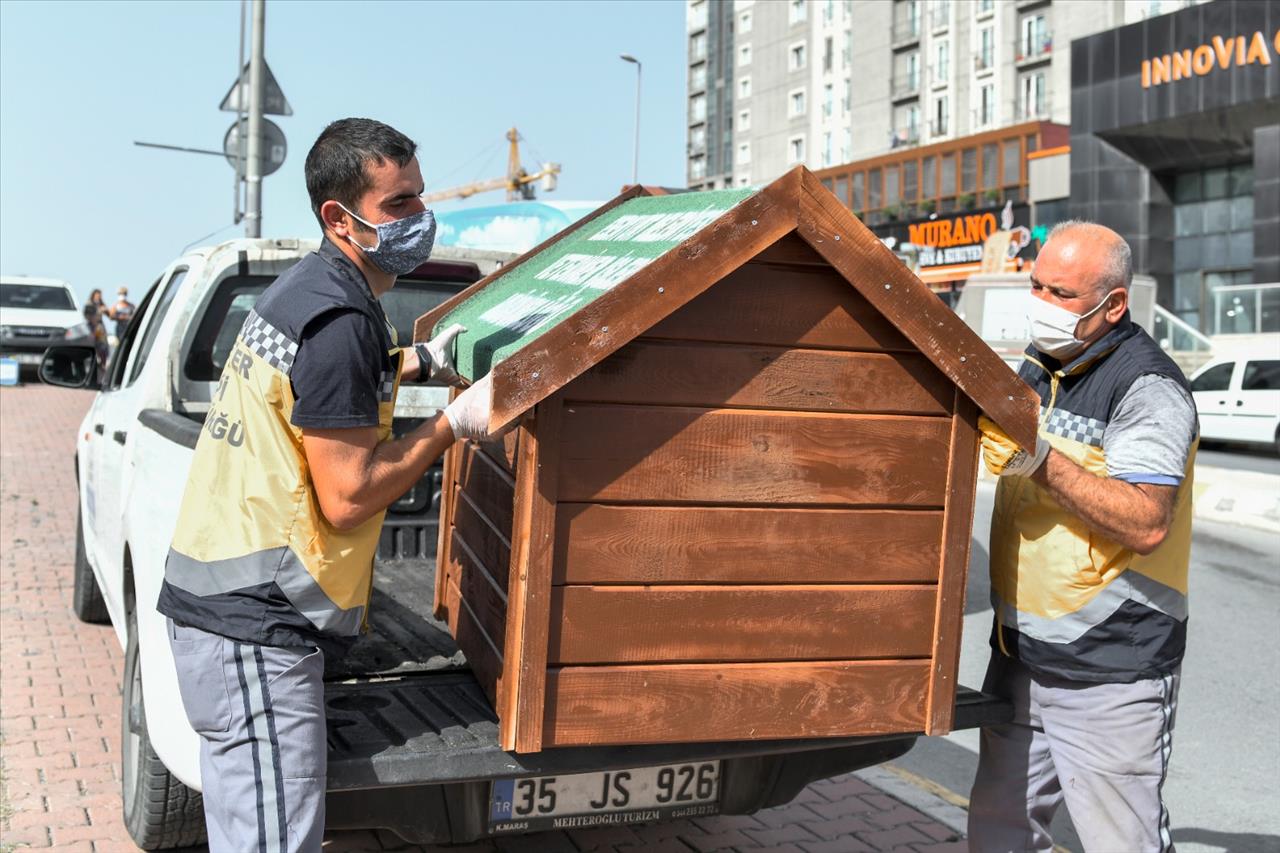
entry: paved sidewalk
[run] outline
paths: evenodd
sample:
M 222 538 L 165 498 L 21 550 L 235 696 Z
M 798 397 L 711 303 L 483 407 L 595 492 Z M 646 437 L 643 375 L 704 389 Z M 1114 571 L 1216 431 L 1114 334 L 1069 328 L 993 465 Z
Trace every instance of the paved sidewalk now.
M 123 827 L 120 814 L 120 692 L 122 653 L 112 628 L 78 623 L 70 609 L 75 515 L 74 432 L 93 395 L 36 385 L 0 389 L 0 737 L 0 811 L 0 850 L 9 846 L 92 852 L 135 851 Z M 862 853 L 867 850 L 906 853 L 957 853 L 967 848 L 954 829 L 852 774 L 810 785 L 793 803 L 749 817 L 727 816 L 630 827 L 605 828 L 504 838 L 495 842 L 440 849 L 454 853 L 550 853 L 582 851 L 648 851 L 652 853 L 702 853 L 706 851 L 776 851 L 780 853 Z M 325 845 L 328 851 L 416 850 L 392 834 L 379 832 L 332 832 Z

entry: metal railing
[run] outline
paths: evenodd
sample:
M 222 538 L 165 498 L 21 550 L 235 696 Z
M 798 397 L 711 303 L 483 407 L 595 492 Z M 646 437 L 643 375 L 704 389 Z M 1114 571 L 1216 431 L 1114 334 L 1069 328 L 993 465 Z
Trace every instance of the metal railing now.
M 1280 332 L 1280 283 L 1232 285 L 1211 288 L 1213 306 L 1211 334 L 1218 335 Z
M 918 94 L 920 87 L 920 77 L 918 73 L 914 75 L 910 75 L 905 79 L 895 79 L 892 83 L 891 91 L 893 100 L 912 96 Z
M 895 22 L 892 29 L 892 41 L 894 45 L 916 40 L 920 37 L 920 22 L 918 18 L 913 18 L 903 21 Z
M 1162 306 L 1156 305 L 1154 309 L 1154 327 L 1151 335 L 1159 344 L 1161 348 L 1171 352 L 1198 353 L 1209 353 L 1212 349 L 1212 343 L 1209 338 Z
M 1047 32 L 1033 39 L 1019 38 L 1015 62 L 1020 63 L 1030 62 L 1046 57 L 1051 53 L 1053 45 L 1052 34 Z

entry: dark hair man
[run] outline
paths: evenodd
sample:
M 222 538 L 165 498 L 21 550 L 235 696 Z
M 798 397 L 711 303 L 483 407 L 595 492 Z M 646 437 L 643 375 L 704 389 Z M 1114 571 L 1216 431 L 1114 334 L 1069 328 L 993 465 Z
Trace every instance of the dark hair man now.
M 210 848 L 214 851 L 319 851 L 323 835 L 327 761 L 322 675 L 325 654 L 342 654 L 367 621 L 375 550 L 386 507 L 409 489 L 455 439 L 485 437 L 491 407 L 488 376 L 463 392 L 442 412 L 399 440 L 390 436 L 395 400 L 401 379 L 456 378 L 449 353 L 460 326 L 413 350 L 401 350 L 377 298 L 428 258 L 434 237 L 434 218 L 419 199 L 424 187 L 412 140 L 385 124 L 366 119 L 344 119 L 327 126 L 308 153 L 305 170 L 310 201 L 325 234 L 322 247 L 286 271 L 258 299 L 234 345 L 198 440 L 157 606 L 167 616 L 180 689 L 189 720 L 201 740 L 200 764 Z
M 993 606 L 992 657 L 984 689 L 1013 701 L 1015 721 L 983 730 L 969 819 L 970 847 L 976 851 L 1051 850 L 1050 821 L 1064 800 L 1086 850 L 1171 851 L 1168 814 L 1161 793 L 1169 762 L 1187 615 L 1187 583 L 1191 533 L 1191 483 L 1198 429 L 1196 413 L 1184 374 L 1128 314 L 1131 250 L 1117 233 L 1097 224 L 1073 221 L 1055 227 L 1034 266 L 1029 307 L 1033 338 L 1019 375 L 1042 396 L 1040 436 L 1035 448 L 1020 448 L 993 422 L 981 417 L 983 453 L 988 468 L 999 476 L 991 530 L 990 565 Z

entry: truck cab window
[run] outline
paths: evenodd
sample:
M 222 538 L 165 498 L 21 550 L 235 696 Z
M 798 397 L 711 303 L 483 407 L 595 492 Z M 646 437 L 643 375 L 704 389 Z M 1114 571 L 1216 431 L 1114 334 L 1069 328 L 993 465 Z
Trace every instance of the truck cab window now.
M 160 292 L 153 313 L 149 321 L 142 323 L 145 327 L 137 356 L 131 360 L 131 367 L 128 380 L 130 384 L 137 379 L 155 341 L 176 294 L 188 272 L 188 268 L 182 267 L 172 273 Z M 136 319 L 132 325 L 140 325 Z
M 130 354 L 138 337 L 138 333 L 146 316 L 160 281 L 158 279 L 147 291 L 146 295 L 136 310 L 134 317 L 120 341 L 108 364 L 103 390 L 108 391 L 116 390 L 124 383 L 125 369 Z

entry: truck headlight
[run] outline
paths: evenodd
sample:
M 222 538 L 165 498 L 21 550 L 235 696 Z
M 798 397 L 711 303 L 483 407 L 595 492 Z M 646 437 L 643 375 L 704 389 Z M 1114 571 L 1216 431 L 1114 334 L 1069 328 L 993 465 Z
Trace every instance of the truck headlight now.
M 89 325 L 86 323 L 81 323 L 67 329 L 64 333 L 64 339 L 69 340 L 74 340 L 90 336 L 91 332 Z

